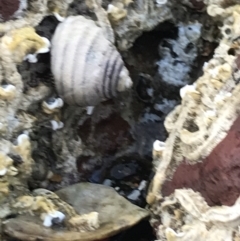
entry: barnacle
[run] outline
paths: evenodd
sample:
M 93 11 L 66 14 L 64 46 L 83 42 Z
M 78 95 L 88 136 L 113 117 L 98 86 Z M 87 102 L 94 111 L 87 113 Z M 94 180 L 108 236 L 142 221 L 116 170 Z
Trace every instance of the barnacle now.
M 64 126 L 65 125 L 61 122 L 57 122 L 56 120 L 51 120 L 50 123 L 51 121 L 52 128 L 53 130 L 57 130 L 63 128 Z
M 63 105 L 64 104 L 62 99 L 60 98 L 51 98 L 47 101 L 44 101 L 42 104 L 42 108 L 45 113 L 50 114 L 54 113 L 59 111 L 59 110 Z
M 122 4 L 118 6 L 114 6 L 113 4 L 109 4 L 108 7 L 107 11 L 110 19 L 113 22 L 117 22 L 125 17 L 126 17 L 127 13 L 127 10 L 125 9 L 123 4 Z
M 16 93 L 16 89 L 15 86 L 11 85 L 5 85 L 4 87 L 4 85 L 0 87 L 0 98 L 4 100 L 10 100 L 14 98 Z
M 22 134 L 18 136 L 17 141 L 17 145 L 15 146 L 15 150 L 22 158 L 26 160 L 26 159 L 30 158 L 31 154 L 31 144 L 29 138 L 30 137 L 26 134 Z
M 17 145 L 14 145 L 13 147 L 13 151 L 21 157 L 23 162 L 21 165 L 20 169 L 19 167 L 19 172 L 21 172 L 21 176 L 22 175 L 26 177 L 30 175 L 31 175 L 32 169 L 33 160 L 31 156 L 31 145 L 29 136 L 26 134 L 22 134 L 17 137 Z
M 13 168 L 12 171 L 14 171 L 14 169 L 17 169 L 12 166 L 13 164 L 13 160 L 4 153 L 2 152 L 0 152 L 0 176 L 4 176 L 8 171 L 8 168 L 11 172 L 11 169 L 9 168 Z

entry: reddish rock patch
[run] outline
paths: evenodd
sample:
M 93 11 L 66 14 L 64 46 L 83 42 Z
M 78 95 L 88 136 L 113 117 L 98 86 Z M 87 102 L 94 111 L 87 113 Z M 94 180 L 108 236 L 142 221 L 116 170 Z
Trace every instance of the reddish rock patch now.
M 163 188 L 163 194 L 166 196 L 170 195 L 176 188 L 190 188 L 201 193 L 208 203 L 210 205 L 233 205 L 240 194 L 240 116 L 234 123 L 223 141 L 217 145 L 210 155 L 201 163 L 190 165 L 185 162 L 179 165 L 171 181 L 165 181 Z
M 109 154 L 114 153 L 121 148 L 125 147 L 129 144 L 130 144 L 132 140 L 130 132 L 130 126 L 122 117 L 117 114 L 113 114 L 109 117 L 101 121 L 96 125 L 94 135 L 94 139 L 95 139 L 99 149 L 102 152 L 106 154 L 107 153 Z
M 79 126 L 78 132 L 80 137 L 85 144 L 93 147 L 93 150 L 104 155 L 113 154 L 117 151 L 128 146 L 128 145 L 132 143 L 133 139 L 130 133 L 130 126 L 127 121 L 126 121 L 117 113 L 113 113 L 108 117 L 101 120 L 98 123 L 94 124 L 90 118 L 85 121 L 81 126 Z
M 10 19 L 12 16 L 19 8 L 20 3 L 19 0 L 1 0 L 0 3 L 0 14 L 3 19 L 4 20 L 6 21 Z

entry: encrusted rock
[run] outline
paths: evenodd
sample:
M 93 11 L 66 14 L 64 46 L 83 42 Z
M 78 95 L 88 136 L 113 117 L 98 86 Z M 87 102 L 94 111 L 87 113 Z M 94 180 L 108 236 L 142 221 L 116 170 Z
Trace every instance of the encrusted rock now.
M 235 28 L 240 19 L 240 15 L 235 12 L 240 10 L 240 5 L 224 9 L 223 21 L 226 25 L 231 20 L 233 24 L 231 29 L 232 33 L 231 36 L 224 36 L 214 54 L 214 58 L 204 65 L 203 69 L 204 73 L 192 86 L 187 86 L 180 90 L 180 94 L 182 97 L 182 103 L 178 106 L 169 114 L 165 120 L 165 126 L 170 135 L 165 143 L 165 148 L 160 159 L 156 157 L 159 161 L 159 166 L 153 181 L 152 192 L 149 193 L 148 200 L 151 204 L 155 196 L 161 195 L 162 186 L 167 176 L 171 177 L 176 167 L 184 160 L 193 163 L 200 161 L 207 157 L 213 150 L 226 136 L 234 121 L 238 118 L 240 105 L 238 95 L 240 89 L 239 78 L 239 70 L 237 67 L 237 55 L 232 55 L 230 50 L 234 50 L 238 53 L 239 44 L 234 37 L 240 34 L 239 28 Z

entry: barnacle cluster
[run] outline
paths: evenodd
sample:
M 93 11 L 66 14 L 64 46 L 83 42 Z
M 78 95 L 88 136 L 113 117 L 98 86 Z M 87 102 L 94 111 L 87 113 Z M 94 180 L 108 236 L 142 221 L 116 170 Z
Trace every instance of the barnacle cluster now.
M 178 241 L 197 240 L 202 241 L 221 240 L 238 240 L 239 236 L 238 227 L 240 224 L 240 215 L 239 211 L 240 199 L 238 198 L 233 206 L 229 207 L 228 206 L 216 207 L 209 207 L 200 194 L 195 192 L 190 189 L 178 189 L 170 196 L 159 200 L 153 207 L 153 217 L 151 221 L 153 226 L 158 220 L 158 215 L 161 215 L 161 223 L 156 230 L 158 238 L 158 240 Z

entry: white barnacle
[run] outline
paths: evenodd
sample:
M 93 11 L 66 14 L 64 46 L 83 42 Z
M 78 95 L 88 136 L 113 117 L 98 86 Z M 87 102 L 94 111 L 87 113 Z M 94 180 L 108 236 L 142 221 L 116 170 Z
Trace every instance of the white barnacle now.
M 156 0 L 157 5 L 160 6 L 165 4 L 169 1 L 167 0 Z
M 14 146 L 15 151 L 21 156 L 24 162 L 28 160 L 29 160 L 29 158 L 31 150 L 31 144 L 29 136 L 26 134 L 22 134 L 17 137 L 17 144 L 18 145 Z
M 59 22 L 62 22 L 66 19 L 58 14 L 60 13 L 54 12 L 53 12 L 53 14 L 57 19 Z
M 54 218 L 58 218 L 61 223 L 65 218 L 65 216 L 62 212 L 58 211 L 55 211 L 51 213 L 46 213 L 42 215 L 42 219 L 44 219 L 43 224 L 46 227 L 51 227 L 52 225 L 52 221 Z
M 51 122 L 52 128 L 53 130 L 57 130 L 63 128 L 64 127 L 64 123 L 62 122 L 58 122 L 54 120 L 49 121 Z
M 180 95 L 182 99 L 183 99 L 187 92 L 196 92 L 196 85 L 194 84 L 192 85 L 186 85 L 180 89 Z
M 8 84 L 6 85 L 2 85 L 0 88 L 0 98 L 9 100 L 13 98 L 15 96 L 16 92 L 16 87 L 14 85 Z
M 57 111 L 62 107 L 64 103 L 62 99 L 60 98 L 51 98 L 47 101 L 44 101 L 42 104 L 43 111 L 48 114 L 51 114 Z
M 162 142 L 158 140 L 156 140 L 153 144 L 153 149 L 158 152 L 160 152 L 164 150 L 165 148 L 165 142 Z
M 35 54 L 26 54 L 28 55 L 24 56 L 23 60 L 26 61 L 30 62 L 31 63 L 37 63 L 38 59 L 37 60 L 37 55 Z
M 107 12 L 110 13 L 111 13 L 117 10 L 115 9 L 119 9 L 118 8 L 111 4 L 108 4 Z
M 8 169 L 4 168 L 0 170 L 0 176 L 4 176 L 7 172 L 7 170 Z
M 22 134 L 18 136 L 17 140 L 17 144 L 20 145 L 27 141 L 29 141 L 29 136 L 26 134 Z

